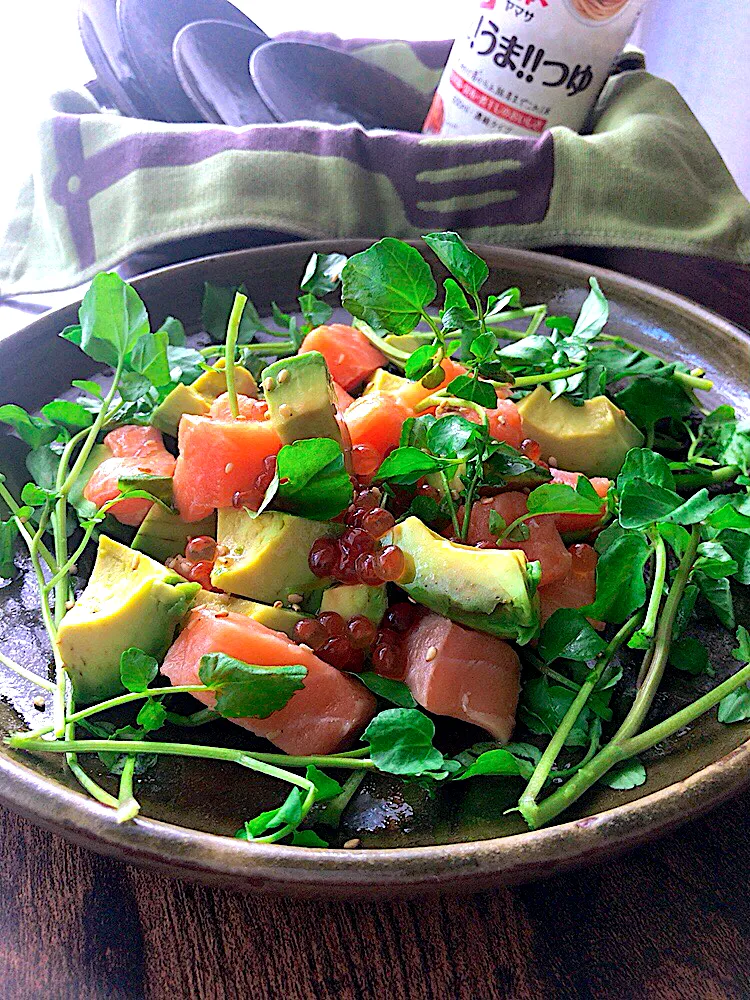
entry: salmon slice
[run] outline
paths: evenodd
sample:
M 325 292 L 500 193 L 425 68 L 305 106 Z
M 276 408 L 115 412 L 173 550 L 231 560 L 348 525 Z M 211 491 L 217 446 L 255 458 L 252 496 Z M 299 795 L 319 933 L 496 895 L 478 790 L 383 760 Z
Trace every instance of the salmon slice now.
M 439 615 L 431 613 L 421 619 L 403 640 L 406 665 L 405 681 L 416 701 L 429 712 L 470 722 L 489 732 L 497 740 L 507 742 L 512 735 L 520 689 L 520 660 L 514 649 L 507 643 L 497 638 L 462 627 Z
M 336 397 L 336 403 L 339 413 L 343 413 L 354 402 L 354 398 L 338 383 L 334 381 L 334 389 Z
M 495 409 L 487 409 L 487 413 L 490 435 L 497 440 L 508 444 L 515 449 L 519 449 L 525 437 L 523 430 L 521 416 L 516 405 L 513 401 L 499 397 Z M 475 410 L 467 408 L 457 411 L 464 417 L 474 423 L 479 423 L 481 418 Z
M 216 509 L 231 506 L 235 493 L 249 491 L 262 471 L 266 457 L 277 454 L 281 447 L 281 441 L 270 423 L 253 415 L 261 415 L 264 404 L 250 399 L 243 407 L 244 419 L 186 415 L 180 421 L 178 437 L 179 455 L 174 472 L 174 500 L 183 520 L 190 522 L 202 520 Z M 222 414 L 223 403 L 221 397 L 215 405 Z
M 346 391 L 355 388 L 363 382 L 378 368 L 387 364 L 387 358 L 369 342 L 362 332 L 351 326 L 335 323 L 318 327 L 307 334 L 302 343 L 299 353 L 318 351 L 323 355 L 332 378 Z
M 521 549 L 529 561 L 539 560 L 542 571 L 541 584 L 545 586 L 565 578 L 571 566 L 571 555 L 564 545 L 551 514 L 530 519 L 525 523 L 529 531 L 529 538 L 524 541 L 504 541 L 497 547 L 505 549 Z M 492 497 L 484 498 L 473 504 L 467 540 L 471 544 L 496 542 L 496 535 L 490 531 L 490 516 L 493 509 L 508 525 L 527 512 L 526 494 L 518 492 L 508 492 Z M 463 507 L 458 512 L 459 524 L 463 523 Z
M 175 467 L 175 459 L 164 446 L 161 432 L 151 426 L 125 425 L 109 433 L 105 438 L 105 444 L 112 453 L 113 457 L 102 462 L 95 470 L 84 489 L 84 497 L 99 509 L 107 502 L 116 498 L 120 492 L 118 483 L 121 478 L 143 474 L 172 477 Z M 140 499 L 127 499 L 119 502 L 110 509 L 113 516 L 123 524 L 134 526 L 140 525 L 153 505 L 151 501 Z
M 169 651 L 161 669 L 174 685 L 199 683 L 200 658 L 207 653 L 222 653 L 251 664 L 265 666 L 301 664 L 309 670 L 302 689 L 295 692 L 287 704 L 266 719 L 244 718 L 231 721 L 268 740 L 287 753 L 294 755 L 327 754 L 344 748 L 355 740 L 376 712 L 375 698 L 363 685 L 320 659 L 310 650 L 292 643 L 287 636 L 240 614 L 204 608 L 192 611 L 187 625 Z M 208 707 L 213 707 L 216 699 L 212 693 L 199 693 L 194 696 Z
M 542 586 L 539 590 L 541 620 L 542 626 L 555 611 L 563 608 L 581 608 L 594 602 L 596 588 L 595 575 L 598 556 L 596 551 L 588 544 L 577 544 L 570 547 L 571 562 L 569 570 L 565 577 L 547 586 Z M 595 627 L 603 627 L 601 623 L 592 621 Z
M 345 413 L 343 419 L 349 431 L 352 445 L 366 445 L 376 453 L 381 463 L 391 450 L 398 446 L 403 425 L 410 413 L 395 396 L 379 391 L 375 391 L 366 394 L 355 400 Z
M 567 513 L 554 515 L 554 519 L 560 533 L 587 533 L 593 530 L 599 523 L 606 512 L 606 504 L 602 503 L 600 514 L 583 514 Z M 579 478 L 582 474 L 578 472 L 570 472 L 553 467 L 549 467 L 553 482 L 565 484 L 575 488 Z M 605 501 L 611 483 L 609 479 L 601 477 L 592 477 L 590 481 L 596 492 Z
M 266 402 L 239 393 L 237 397 L 239 414 L 237 419 L 244 420 L 264 420 L 268 411 L 268 407 Z M 212 418 L 224 420 L 233 419 L 228 393 L 223 393 L 216 398 L 210 408 L 209 414 Z

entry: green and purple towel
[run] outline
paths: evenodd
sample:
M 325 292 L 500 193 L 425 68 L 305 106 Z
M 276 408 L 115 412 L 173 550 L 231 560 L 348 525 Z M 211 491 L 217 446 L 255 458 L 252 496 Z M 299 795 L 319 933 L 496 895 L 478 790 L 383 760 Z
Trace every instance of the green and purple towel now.
M 51 115 L 41 123 L 33 173 L 24 186 L 0 250 L 0 296 L 69 288 L 127 260 L 185 256 L 185 244 L 194 255 L 281 239 L 387 235 L 408 238 L 433 230 L 458 230 L 471 241 L 530 248 L 556 245 L 643 248 L 750 263 L 750 204 L 740 192 L 711 141 L 672 85 L 640 68 L 612 74 L 600 96 L 585 136 L 557 126 L 536 139 L 497 137 L 443 138 L 307 122 L 242 127 L 164 124 L 103 113 L 88 95 L 70 91 L 55 96 Z M 343 42 L 332 36 L 314 36 L 315 40 L 344 47 L 415 86 L 424 94 L 426 111 L 449 49 L 449 43 Z

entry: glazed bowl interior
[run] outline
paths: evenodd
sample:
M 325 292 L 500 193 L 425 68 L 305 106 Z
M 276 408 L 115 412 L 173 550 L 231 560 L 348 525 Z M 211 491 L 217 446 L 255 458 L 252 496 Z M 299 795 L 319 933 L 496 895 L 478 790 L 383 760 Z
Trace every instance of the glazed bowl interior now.
M 724 799 L 750 780 L 749 724 L 721 725 L 713 712 L 649 757 L 647 784 L 627 792 L 597 786 L 553 828 L 528 833 L 516 814 L 505 815 L 518 789 L 500 779 L 473 781 L 433 798 L 419 785 L 404 786 L 386 777 L 367 779 L 344 819 L 339 842 L 356 835 L 363 847 L 354 851 L 247 845 L 230 837 L 242 821 L 279 800 L 280 787 L 226 764 L 177 758 L 164 759 L 142 779 L 137 790 L 144 818 L 117 827 L 111 812 L 82 795 L 56 755 L 22 756 L 0 747 L 0 800 L 46 826 L 98 849 L 175 872 L 251 888 L 311 895 L 354 892 L 409 893 L 435 887 L 466 889 L 502 881 L 517 881 L 622 849 L 668 828 Z M 518 284 L 525 302 L 548 302 L 552 313 L 575 315 L 587 292 L 589 274 L 596 274 L 611 304 L 610 330 L 665 357 L 705 369 L 716 385 L 710 402 L 728 402 L 748 414 L 749 340 L 731 324 L 678 296 L 613 273 L 546 255 L 481 247 L 491 269 L 490 292 Z M 354 253 L 371 241 L 344 240 L 293 244 L 217 255 L 152 272 L 133 282 L 146 303 L 154 328 L 170 313 L 183 321 L 189 334 L 200 331 L 200 306 L 204 281 L 245 285 L 262 314 L 275 300 L 284 310 L 294 310 L 300 276 L 311 251 Z M 0 343 L 0 403 L 19 402 L 31 411 L 70 388 L 70 379 L 90 377 L 98 368 L 56 333 L 76 318 L 77 305 L 48 314 Z M 29 666 L 47 661 L 47 649 L 30 577 L 24 576 L 0 591 L 0 640 L 6 654 Z M 33 689 L 0 666 L 0 735 L 40 722 Z M 240 746 L 263 744 L 223 721 L 202 728 L 198 740 Z M 16 487 L 24 481 L 23 447 L 11 437 L 1 436 L 2 467 Z M 708 625 L 703 636 L 719 674 L 731 668 L 731 638 Z M 671 681 L 663 710 L 673 710 L 695 697 L 695 688 L 678 678 Z M 112 780 L 93 763 L 92 769 L 105 785 Z M 482 737 L 475 729 L 464 745 Z

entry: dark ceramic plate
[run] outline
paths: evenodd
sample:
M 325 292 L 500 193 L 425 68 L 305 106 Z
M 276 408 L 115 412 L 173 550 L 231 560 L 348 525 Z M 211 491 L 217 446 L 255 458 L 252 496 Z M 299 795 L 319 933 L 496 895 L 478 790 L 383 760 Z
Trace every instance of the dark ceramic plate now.
M 117 20 L 128 58 L 152 101 L 157 108 L 161 119 L 171 122 L 195 122 L 198 117 L 194 108 L 181 86 L 173 63 L 172 48 L 176 35 L 186 24 L 207 19 L 218 19 L 260 31 L 256 25 L 227 0 L 117 0 Z
M 367 63 L 353 55 L 315 44 L 290 41 L 272 41 L 254 50 L 250 60 L 250 72 L 257 91 L 280 122 L 307 120 L 337 125 L 357 122 L 367 129 L 383 128 L 413 132 L 420 131 L 426 112 L 424 95 L 385 70 Z
M 109 102 L 124 115 L 131 117 L 152 118 L 159 115 L 137 81 L 128 62 L 118 28 L 116 12 L 116 0 L 80 0 L 78 7 L 78 23 L 83 46 Z
M 509 797 L 501 780 L 474 781 L 428 802 L 419 787 L 404 789 L 370 775 L 344 817 L 341 839 L 358 836 L 364 848 L 319 850 L 273 845 L 249 845 L 231 838 L 240 821 L 275 802 L 281 792 L 225 765 L 166 758 L 137 788 L 145 817 L 118 827 L 111 812 L 80 793 L 60 768 L 58 757 L 25 757 L 0 748 L 0 800 L 36 822 L 97 850 L 173 873 L 244 888 L 317 897 L 327 895 L 408 895 L 439 888 L 461 891 L 520 881 L 609 856 L 664 832 L 737 793 L 750 779 L 750 725 L 721 725 L 710 715 L 649 758 L 647 785 L 624 793 L 598 787 L 556 826 L 530 833 L 514 818 L 502 816 Z M 491 289 L 519 285 L 526 300 L 550 302 L 553 313 L 575 314 L 586 293 L 589 273 L 596 273 L 612 304 L 611 329 L 664 355 L 704 367 L 717 384 L 713 402 L 726 401 L 748 413 L 747 386 L 750 343 L 733 325 L 680 297 L 635 280 L 554 257 L 512 250 L 482 249 L 491 267 Z M 261 311 L 275 299 L 283 308 L 294 308 L 298 278 L 312 250 L 352 253 L 367 247 L 367 241 L 344 240 L 295 244 L 224 254 L 162 269 L 134 281 L 156 324 L 172 312 L 197 331 L 203 282 L 245 283 Z M 0 403 L 17 400 L 34 409 L 92 371 L 83 355 L 55 334 L 77 317 L 73 306 L 48 314 L 0 344 Z M 38 664 L 46 658 L 33 585 L 23 579 L 0 592 L 0 643 L 7 654 L 25 664 Z M 33 693 L 0 668 L 0 736 L 40 717 L 31 704 Z M 706 626 L 703 636 L 719 674 L 729 669 L 731 640 Z M 228 740 L 247 747 L 250 736 L 227 722 L 197 731 L 205 741 Z M 655 710 L 663 712 L 690 698 L 689 689 L 678 678 Z M 3 464 L 21 477 L 21 455 L 11 438 L 0 438 Z M 29 358 L 44 358 L 43 365 L 30 365 Z
M 173 61 L 181 85 L 198 112 L 206 121 L 235 127 L 276 121 L 253 85 L 248 73 L 248 63 L 253 50 L 268 40 L 268 36 L 254 29 L 242 28 L 232 22 L 207 20 L 186 25 L 176 36 L 173 46 Z

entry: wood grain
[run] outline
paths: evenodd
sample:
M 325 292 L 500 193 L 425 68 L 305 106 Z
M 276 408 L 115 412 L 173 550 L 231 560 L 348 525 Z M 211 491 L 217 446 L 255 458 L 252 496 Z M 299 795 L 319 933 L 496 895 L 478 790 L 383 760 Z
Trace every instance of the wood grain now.
M 173 1000 L 177 998 L 271 1000 L 355 1000 L 362 997 L 393 1000 L 470 1000 L 565 998 L 608 1000 L 746 1000 L 750 981 L 750 909 L 747 904 L 747 872 L 750 868 L 750 799 L 743 798 L 663 839 L 604 867 L 552 878 L 546 882 L 474 896 L 399 903 L 310 903 L 248 896 L 171 880 L 86 852 L 5 812 L 0 813 L 0 993 L 4 1000 L 31 1000 L 43 996 L 59 1000 Z
M 667 837 L 605 866 L 552 878 L 542 883 L 463 898 L 441 898 L 400 903 L 311 903 L 247 896 L 168 879 L 85 851 L 0 810 L 0 999 L 5 1000 L 226 1000 L 360 1000 L 567 1000 L 746 1000 L 750 995 L 750 909 L 746 884 L 750 863 L 750 798 L 743 797 Z M 695 269 L 665 255 L 613 260 L 609 254 L 590 254 L 595 260 L 685 292 L 692 283 L 693 297 L 748 326 L 748 272 L 704 261 Z

